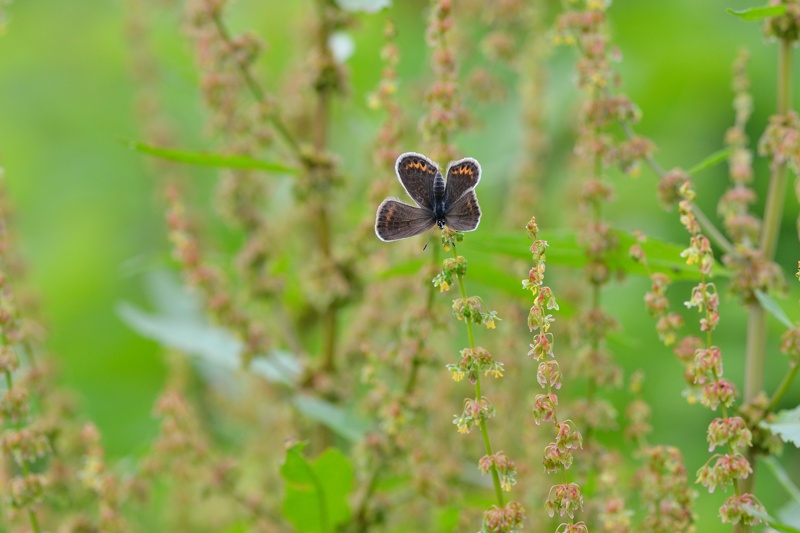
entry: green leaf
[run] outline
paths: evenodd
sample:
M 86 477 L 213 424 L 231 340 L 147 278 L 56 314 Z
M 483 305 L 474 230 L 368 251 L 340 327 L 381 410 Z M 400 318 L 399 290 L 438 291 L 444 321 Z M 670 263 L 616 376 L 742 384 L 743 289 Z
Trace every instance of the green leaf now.
M 183 151 L 158 147 L 135 141 L 124 141 L 127 146 L 133 150 L 163 159 L 200 166 L 262 170 L 286 174 L 299 174 L 301 169 L 273 162 L 259 160 L 243 156 L 229 156 L 218 154 Z
M 145 279 L 148 291 L 157 311 L 149 313 L 127 302 L 118 303 L 117 313 L 129 327 L 144 337 L 191 356 L 195 357 L 201 372 L 208 381 L 224 386 L 232 374 L 240 370 L 243 343 L 227 330 L 209 323 L 204 316 L 199 301 L 186 291 L 177 280 L 160 271 L 149 274 Z M 303 370 L 298 358 L 289 352 L 274 350 L 268 354 L 257 357 L 251 362 L 249 370 L 268 380 L 292 386 L 296 384 Z
M 760 290 L 756 290 L 755 293 L 756 297 L 763 308 L 777 319 L 789 329 L 794 328 L 794 325 L 777 302 L 768 295 Z
M 306 395 L 298 395 L 291 399 L 296 408 L 306 416 L 328 427 L 342 437 L 352 442 L 359 442 L 372 428 L 369 422 L 358 417 L 353 413 L 345 410 L 339 406 L 317 397 Z
M 770 470 L 776 479 L 796 503 L 800 504 L 800 490 L 794 483 L 784 468 L 776 458 L 771 456 L 766 456 L 761 458 L 760 462 L 766 465 Z
M 724 148 L 713 153 L 691 168 L 687 173 L 693 176 L 705 170 L 725 161 L 731 153 L 731 148 Z
M 308 460 L 302 455 L 307 443 L 298 443 L 287 449 L 285 461 L 281 466 L 280 472 L 286 483 L 283 511 L 284 515 L 295 527 L 299 531 L 306 533 L 332 533 L 338 525 L 343 523 L 349 518 L 350 512 L 347 502 L 348 494 L 352 491 L 354 478 L 352 465 L 339 449 L 331 448 L 327 449 L 313 461 Z
M 694 266 L 687 265 L 680 255 L 685 247 L 649 237 L 647 241 L 641 245 L 645 252 L 652 271 L 666 273 L 672 280 L 697 280 L 700 275 L 698 269 Z M 578 241 L 577 234 L 573 231 L 542 232 L 542 238 L 548 242 L 547 255 L 547 265 L 564 266 L 579 268 L 586 266 L 587 260 L 583 247 Z M 468 237 L 476 250 L 530 260 L 530 241 L 523 233 L 512 234 L 476 235 Z M 612 230 L 613 235 L 617 237 L 619 246 L 608 254 L 608 266 L 615 272 L 621 271 L 630 275 L 647 276 L 648 272 L 644 265 L 633 260 L 629 255 L 629 248 L 638 241 L 632 234 L 619 230 Z M 729 271 L 717 263 L 714 267 L 714 273 L 719 276 L 729 276 Z
M 787 533 L 800 533 L 800 529 L 790 526 L 779 521 L 771 516 L 767 513 L 748 505 L 743 505 L 743 509 L 749 514 L 760 519 L 769 525 L 772 529 Z
M 768 429 L 774 434 L 778 436 L 785 442 L 790 442 L 800 449 L 800 404 L 792 410 L 785 410 L 778 412 L 774 421 L 770 423 L 762 422 L 760 425 Z
M 735 10 L 730 8 L 726 10 L 728 13 L 738 17 L 746 21 L 758 21 L 770 17 L 776 17 L 782 15 L 786 12 L 786 5 L 782 4 L 777 5 L 773 5 L 754 7 L 739 10 Z

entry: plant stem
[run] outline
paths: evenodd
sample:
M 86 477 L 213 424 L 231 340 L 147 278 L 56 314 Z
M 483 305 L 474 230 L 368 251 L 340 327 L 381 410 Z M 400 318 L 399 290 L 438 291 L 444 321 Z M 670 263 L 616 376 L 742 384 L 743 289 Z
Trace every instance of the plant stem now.
M 497 501 L 500 508 L 504 508 L 504 498 L 497 470 L 494 464 L 491 467 L 491 473 Z M 485 449 L 487 456 L 492 456 L 493 452 L 487 426 L 485 420 L 481 419 L 479 425 Z M 470 349 L 474 352 L 476 347 L 474 341 L 473 324 L 470 317 L 465 317 L 465 321 L 467 328 Z M 457 274 L 461 296 L 464 302 L 468 299 L 462 275 L 459 271 Z M 480 378 L 478 373 L 475 383 L 475 401 L 480 402 L 482 398 Z M 458 259 L 458 255 L 455 243 L 451 241 L 451 245 L 454 259 Z
M 330 181 L 330 176 L 319 175 L 323 171 L 319 168 L 312 168 L 308 171 L 318 175 L 313 181 L 313 186 L 319 188 L 315 199 L 314 218 L 317 223 L 317 241 L 325 263 L 332 264 L 331 224 L 328 207 L 330 186 L 325 180 Z M 329 84 L 317 82 L 316 118 L 314 122 L 313 142 L 316 155 L 324 154 L 327 148 L 330 101 L 332 88 Z M 323 333 L 322 370 L 327 373 L 334 373 L 336 368 L 337 314 L 337 305 L 333 302 L 325 309 L 323 319 Z M 328 43 L 331 28 L 327 12 L 327 1 L 317 0 L 319 23 L 316 44 L 321 63 L 320 74 L 334 63 Z
M 745 369 L 745 402 L 752 400 L 763 388 L 766 342 L 766 313 L 761 305 L 751 305 L 748 323 L 748 336 Z M 779 236 L 787 183 L 786 163 L 772 162 L 769 188 L 764 213 L 764 221 L 761 235 L 760 248 L 764 261 L 773 261 Z M 777 113 L 780 116 L 786 115 L 791 107 L 791 43 L 785 39 L 781 39 L 779 48 L 778 63 Z
M 765 412 L 771 412 L 775 410 L 777 406 L 788 391 L 797 375 L 800 370 L 800 365 L 794 365 L 791 369 L 789 373 L 785 374 L 784 377 L 776 390 Z

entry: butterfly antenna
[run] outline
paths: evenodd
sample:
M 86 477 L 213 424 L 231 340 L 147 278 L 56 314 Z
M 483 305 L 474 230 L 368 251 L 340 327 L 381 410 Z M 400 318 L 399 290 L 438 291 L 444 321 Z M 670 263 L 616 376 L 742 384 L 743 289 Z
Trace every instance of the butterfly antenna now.
M 423 252 L 425 251 L 430 241 L 435 230 L 435 225 L 434 228 L 432 228 L 427 241 L 423 248 Z

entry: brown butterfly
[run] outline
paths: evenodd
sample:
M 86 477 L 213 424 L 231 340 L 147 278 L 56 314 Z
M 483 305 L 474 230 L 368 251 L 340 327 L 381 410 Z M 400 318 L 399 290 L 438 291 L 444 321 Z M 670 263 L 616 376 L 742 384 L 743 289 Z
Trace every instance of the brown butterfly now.
M 415 201 L 418 207 L 403 203 L 395 198 L 386 198 L 378 208 L 375 226 L 376 235 L 383 241 L 393 241 L 421 234 L 437 225 L 442 229 L 446 226 L 455 231 L 473 231 L 479 226 L 481 212 L 474 189 L 480 181 L 481 167 L 477 160 L 470 158 L 464 158 L 450 163 L 446 172 L 447 178 L 446 183 L 437 164 L 425 156 L 417 153 L 409 152 L 399 156 L 395 166 L 396 173 L 407 194 Z

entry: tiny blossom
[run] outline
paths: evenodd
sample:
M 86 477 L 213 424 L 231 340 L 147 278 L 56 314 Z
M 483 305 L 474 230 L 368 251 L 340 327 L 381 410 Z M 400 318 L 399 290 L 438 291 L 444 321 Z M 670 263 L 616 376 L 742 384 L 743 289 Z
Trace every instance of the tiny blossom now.
M 582 448 L 582 436 L 579 431 L 572 429 L 568 421 L 557 424 L 557 431 L 555 444 L 556 444 L 559 450 L 580 449 Z
M 563 523 L 558 526 L 555 533 L 589 533 L 589 529 L 585 522 L 581 521 L 570 524 L 571 523 Z
M 537 382 L 544 388 L 548 386 L 557 390 L 561 388 L 562 382 L 562 375 L 557 361 L 543 361 L 539 363 L 537 371 Z
M 752 446 L 752 433 L 747 427 L 745 420 L 740 417 L 731 417 L 727 418 L 717 418 L 712 421 L 708 427 L 707 436 L 709 444 L 709 452 L 712 452 L 717 446 L 721 446 L 729 443 L 736 449 L 748 448 Z
M 555 409 L 558 403 L 558 397 L 554 394 L 537 394 L 534 400 L 533 415 L 535 423 L 538 425 L 544 422 L 549 422 L 555 419 Z
M 709 492 L 714 492 L 717 485 L 725 485 L 732 484 L 734 480 L 745 479 L 752 473 L 752 469 L 746 458 L 740 454 L 736 453 L 732 455 L 725 454 L 723 455 L 719 454 L 712 456 L 706 464 L 698 470 L 696 482 L 701 484 L 709 490 Z M 716 458 L 713 465 L 708 464 Z
M 27 390 L 16 387 L 5 391 L 0 402 L 0 421 L 10 421 L 15 424 L 27 419 L 30 407 Z
M 481 533 L 512 533 L 521 529 L 524 516 L 524 511 L 522 505 L 515 501 L 507 503 L 503 508 L 493 505 L 484 512 L 483 524 Z
M 31 507 L 42 500 L 46 483 L 44 476 L 36 474 L 29 474 L 25 476 L 16 476 L 11 479 L 9 485 L 9 503 L 13 508 L 20 509 Z
M 477 376 L 481 373 L 497 378 L 502 377 L 504 367 L 503 363 L 495 360 L 488 351 L 481 347 L 477 347 L 474 349 L 466 348 L 460 351 L 461 358 L 458 364 L 447 364 L 446 367 L 453 375 L 454 381 L 459 381 L 466 376 L 473 385 L 477 382 Z
M 531 349 L 528 353 L 528 356 L 532 356 L 535 360 L 540 361 L 546 356 L 554 357 L 553 351 L 552 334 L 539 332 L 534 338 L 534 343 L 530 344 Z
M 766 513 L 766 509 L 753 494 L 746 493 L 739 496 L 733 495 L 728 498 L 720 509 L 720 513 L 723 523 L 729 523 L 736 524 L 741 523 L 745 525 L 755 525 L 761 523 L 761 519 L 751 513 L 748 507 L 753 509 L 761 513 Z
M 684 364 L 694 363 L 694 355 L 701 346 L 703 346 L 703 342 L 700 338 L 690 335 L 681 339 L 681 341 L 672 351 L 679 360 Z
M 551 443 L 545 447 L 542 462 L 546 472 L 549 473 L 555 473 L 562 469 L 569 469 L 573 462 L 573 456 L 572 451 L 568 449 L 562 450 L 555 443 Z
M 735 398 L 735 389 L 732 383 L 726 380 L 719 380 L 717 381 L 708 383 L 703 388 L 701 399 L 702 404 L 712 410 L 716 410 L 717 406 L 721 404 L 728 408 L 732 405 Z
M 13 350 L 7 346 L 0 346 L 0 372 L 13 373 L 19 366 L 19 360 L 14 350 Z
M 782 335 L 781 342 L 779 347 L 780 351 L 790 357 L 791 363 L 794 367 L 800 364 L 800 325 L 788 330 Z
M 691 183 L 691 179 L 686 172 L 679 168 L 675 168 L 666 173 L 658 185 L 658 197 L 662 204 L 667 207 L 671 207 L 678 203 L 681 198 L 680 189 L 686 185 Z
M 684 320 L 682 316 L 676 313 L 668 313 L 658 319 L 656 326 L 656 330 L 661 341 L 667 346 L 674 344 L 677 337 L 677 333 L 684 324 Z
M 722 355 L 718 346 L 712 346 L 706 349 L 701 348 L 696 351 L 694 361 L 695 379 L 695 383 L 700 384 L 704 384 L 708 380 L 712 381 L 722 376 L 723 372 Z
M 15 430 L 10 428 L 5 430 L 0 437 L 0 447 L 5 455 L 13 456 L 16 463 L 20 465 L 24 462 L 33 462 L 45 456 L 50 450 L 50 442 L 47 437 L 42 431 L 32 427 Z
M 501 451 L 489 456 L 484 456 L 479 461 L 479 469 L 483 475 L 488 473 L 494 468 L 499 477 L 502 489 L 506 491 L 510 491 L 512 486 L 516 484 L 516 466 L 514 461 L 510 459 Z
M 473 427 L 488 419 L 493 417 L 496 413 L 495 409 L 486 398 L 482 398 L 479 402 L 471 398 L 464 399 L 464 410 L 458 415 L 453 415 L 453 424 L 455 424 L 459 433 L 469 433 Z
M 478 325 L 484 324 L 488 329 L 494 329 L 496 325 L 495 321 L 499 319 L 496 311 L 486 310 L 481 298 L 477 296 L 473 296 L 465 299 L 458 299 L 454 300 L 452 308 L 454 316 L 459 320 L 469 320 Z
M 549 516 L 553 517 L 557 512 L 562 518 L 565 514 L 573 520 L 575 511 L 582 509 L 583 503 L 583 497 L 579 486 L 574 483 L 554 485 L 551 489 L 546 504 L 546 508 Z

